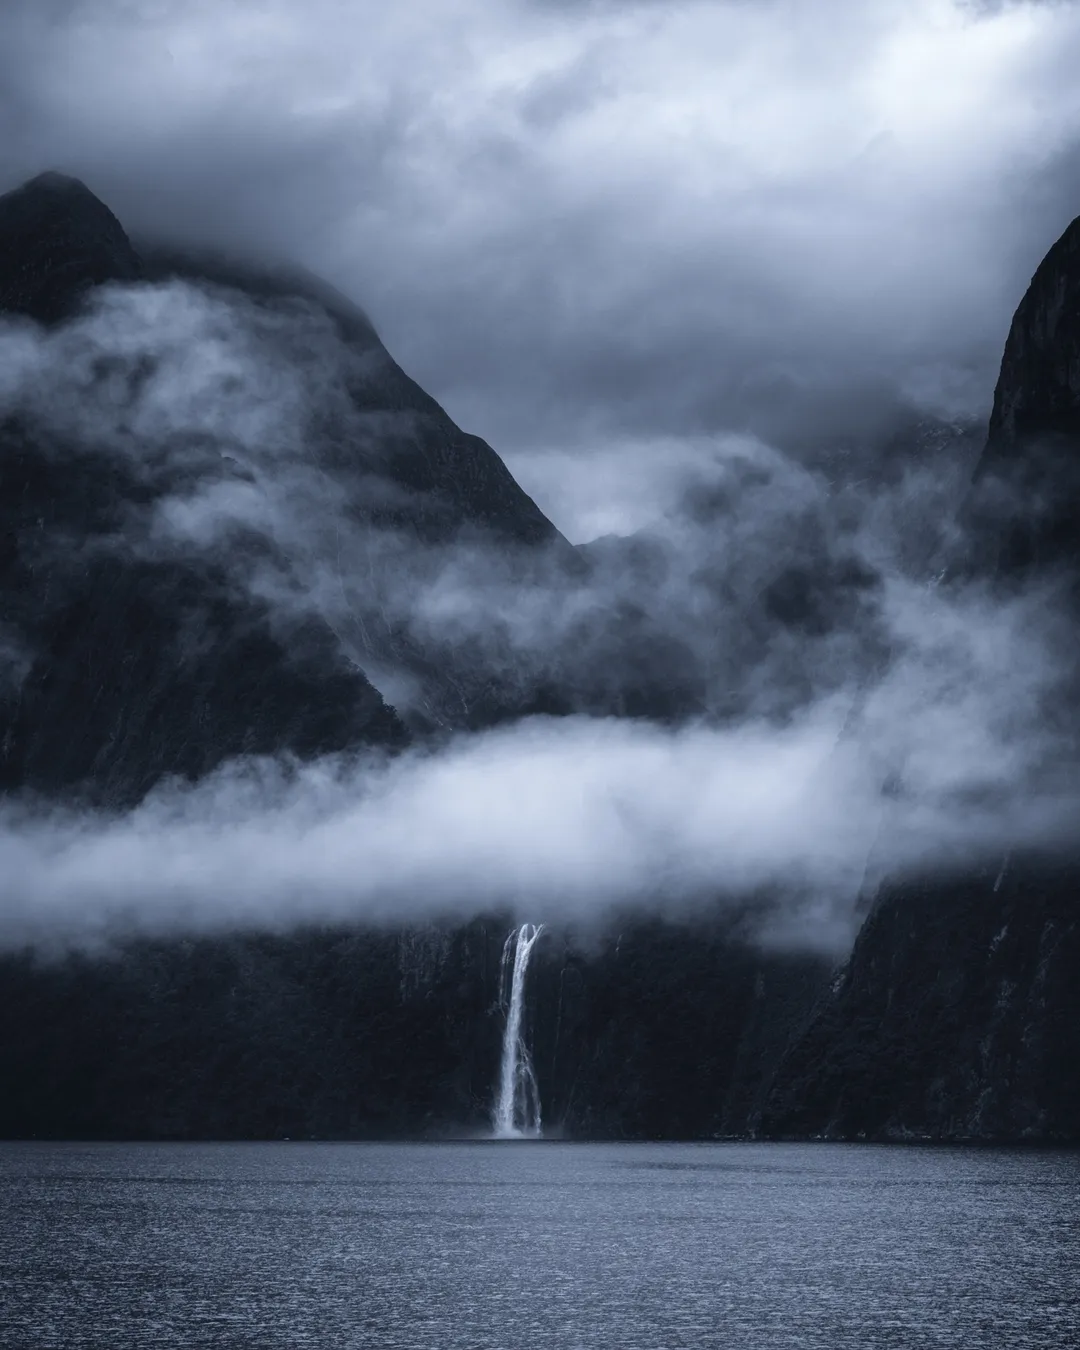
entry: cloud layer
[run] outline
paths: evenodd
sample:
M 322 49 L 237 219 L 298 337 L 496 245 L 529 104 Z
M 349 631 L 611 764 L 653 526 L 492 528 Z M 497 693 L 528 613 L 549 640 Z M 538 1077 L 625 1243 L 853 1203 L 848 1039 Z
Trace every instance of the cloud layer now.
M 236 762 L 196 787 L 165 783 L 135 811 L 117 818 L 9 803 L 0 816 L 0 858 L 6 883 L 0 910 L 0 944 L 98 945 L 137 934 L 167 935 L 351 921 L 406 922 L 508 907 L 531 919 L 583 922 L 630 903 L 676 915 L 705 902 L 756 906 L 762 933 L 804 945 L 840 948 L 850 939 L 858 902 L 880 877 L 983 867 L 991 878 L 1012 849 L 1068 846 L 1076 817 L 1076 744 L 1054 738 L 1042 705 L 1067 667 L 1050 659 L 1055 643 L 1034 601 L 1005 608 L 937 601 L 925 594 L 907 596 L 896 627 L 910 626 L 908 650 L 874 686 L 814 705 L 783 725 L 750 718 L 727 728 L 697 724 L 671 730 L 617 719 L 536 719 L 389 760 L 335 759 L 304 765 L 267 761 Z
M 530 569 L 474 536 L 435 546 L 371 527 L 361 507 L 378 480 L 379 418 L 349 400 L 368 358 L 344 342 L 324 314 L 300 302 L 257 303 L 217 288 L 178 283 L 104 289 L 81 319 L 49 333 L 22 322 L 0 325 L 0 410 L 40 429 L 60 460 L 86 452 L 121 457 L 149 487 L 123 527 L 83 545 L 158 558 L 208 557 L 288 619 L 299 610 L 327 621 L 357 661 L 405 700 L 416 669 L 374 634 L 379 622 L 457 678 L 560 681 L 571 690 L 602 679 L 609 706 L 649 674 L 628 664 L 649 654 L 660 691 L 688 680 L 704 705 L 659 724 L 609 716 L 528 719 L 477 735 L 457 734 L 393 759 L 236 761 L 199 786 L 166 783 L 123 817 L 11 800 L 0 818 L 0 944 L 96 944 L 136 932 L 162 934 L 359 919 L 396 922 L 510 906 L 529 918 L 585 920 L 630 903 L 677 913 L 705 901 L 756 907 L 763 934 L 834 947 L 850 938 L 858 902 L 877 877 L 973 866 L 996 870 L 1008 849 L 1067 847 L 1075 820 L 1077 744 L 1066 720 L 1076 660 L 1067 615 L 1051 579 L 1009 596 L 976 584 L 940 586 L 940 565 L 964 552 L 953 521 L 967 469 L 954 437 L 940 432 L 901 470 L 842 488 L 755 437 L 724 437 L 683 446 L 653 526 L 634 540 L 599 540 L 576 572 L 542 553 Z M 364 471 L 352 477 L 329 450 L 348 444 Z M 11 641 L 10 679 L 25 671 L 26 655 Z

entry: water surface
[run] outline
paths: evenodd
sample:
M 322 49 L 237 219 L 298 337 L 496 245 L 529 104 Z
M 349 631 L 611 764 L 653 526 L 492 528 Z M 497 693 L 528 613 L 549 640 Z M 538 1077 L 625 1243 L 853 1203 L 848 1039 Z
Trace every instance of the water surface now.
M 739 1350 L 953 1347 L 1010 1350 L 1080 1344 L 1080 1155 L 1060 1153 L 812 1145 L 356 1144 L 81 1145 L 0 1143 L 0 1345 L 4 1350 L 220 1347 L 404 1350 L 666 1350 L 670 1347 L 728 1347 Z

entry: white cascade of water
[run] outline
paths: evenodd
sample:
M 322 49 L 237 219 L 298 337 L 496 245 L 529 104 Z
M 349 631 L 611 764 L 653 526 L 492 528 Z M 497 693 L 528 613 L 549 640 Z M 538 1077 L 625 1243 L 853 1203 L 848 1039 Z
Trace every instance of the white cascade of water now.
M 539 1138 L 541 1134 L 541 1116 L 539 1096 L 531 1058 L 522 1030 L 526 976 L 532 948 L 543 931 L 543 925 L 523 924 L 520 928 L 511 930 L 504 944 L 501 977 L 501 995 L 506 1017 L 500 1066 L 500 1077 L 493 1118 L 494 1137 L 502 1139 Z

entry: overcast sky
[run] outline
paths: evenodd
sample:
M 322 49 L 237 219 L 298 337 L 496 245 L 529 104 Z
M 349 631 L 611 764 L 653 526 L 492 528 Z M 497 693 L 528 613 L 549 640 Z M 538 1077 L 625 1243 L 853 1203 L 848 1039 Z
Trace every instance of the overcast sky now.
M 394 355 L 466 427 L 487 437 L 573 537 L 615 520 L 619 495 L 638 499 L 683 444 L 747 428 L 781 444 L 862 430 L 898 400 L 985 415 L 1010 315 L 1040 257 L 1080 208 L 1080 8 L 1074 3 L 963 3 L 959 0 L 499 0 L 415 0 L 399 5 L 327 0 L 5 0 L 0 19 L 0 188 L 49 166 L 80 174 L 128 224 L 284 252 L 324 274 L 367 308 Z

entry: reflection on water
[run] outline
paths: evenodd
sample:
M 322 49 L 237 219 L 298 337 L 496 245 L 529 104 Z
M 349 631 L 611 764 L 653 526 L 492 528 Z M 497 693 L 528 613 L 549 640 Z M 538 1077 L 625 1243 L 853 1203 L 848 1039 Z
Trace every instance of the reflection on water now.
M 7 1350 L 205 1346 L 329 1350 L 533 1350 L 665 1350 L 670 1347 L 800 1348 L 941 1347 L 1012 1349 L 1080 1344 L 1080 1157 L 1076 1154 L 812 1145 L 482 1145 L 93 1145 L 0 1143 L 0 1346 Z

